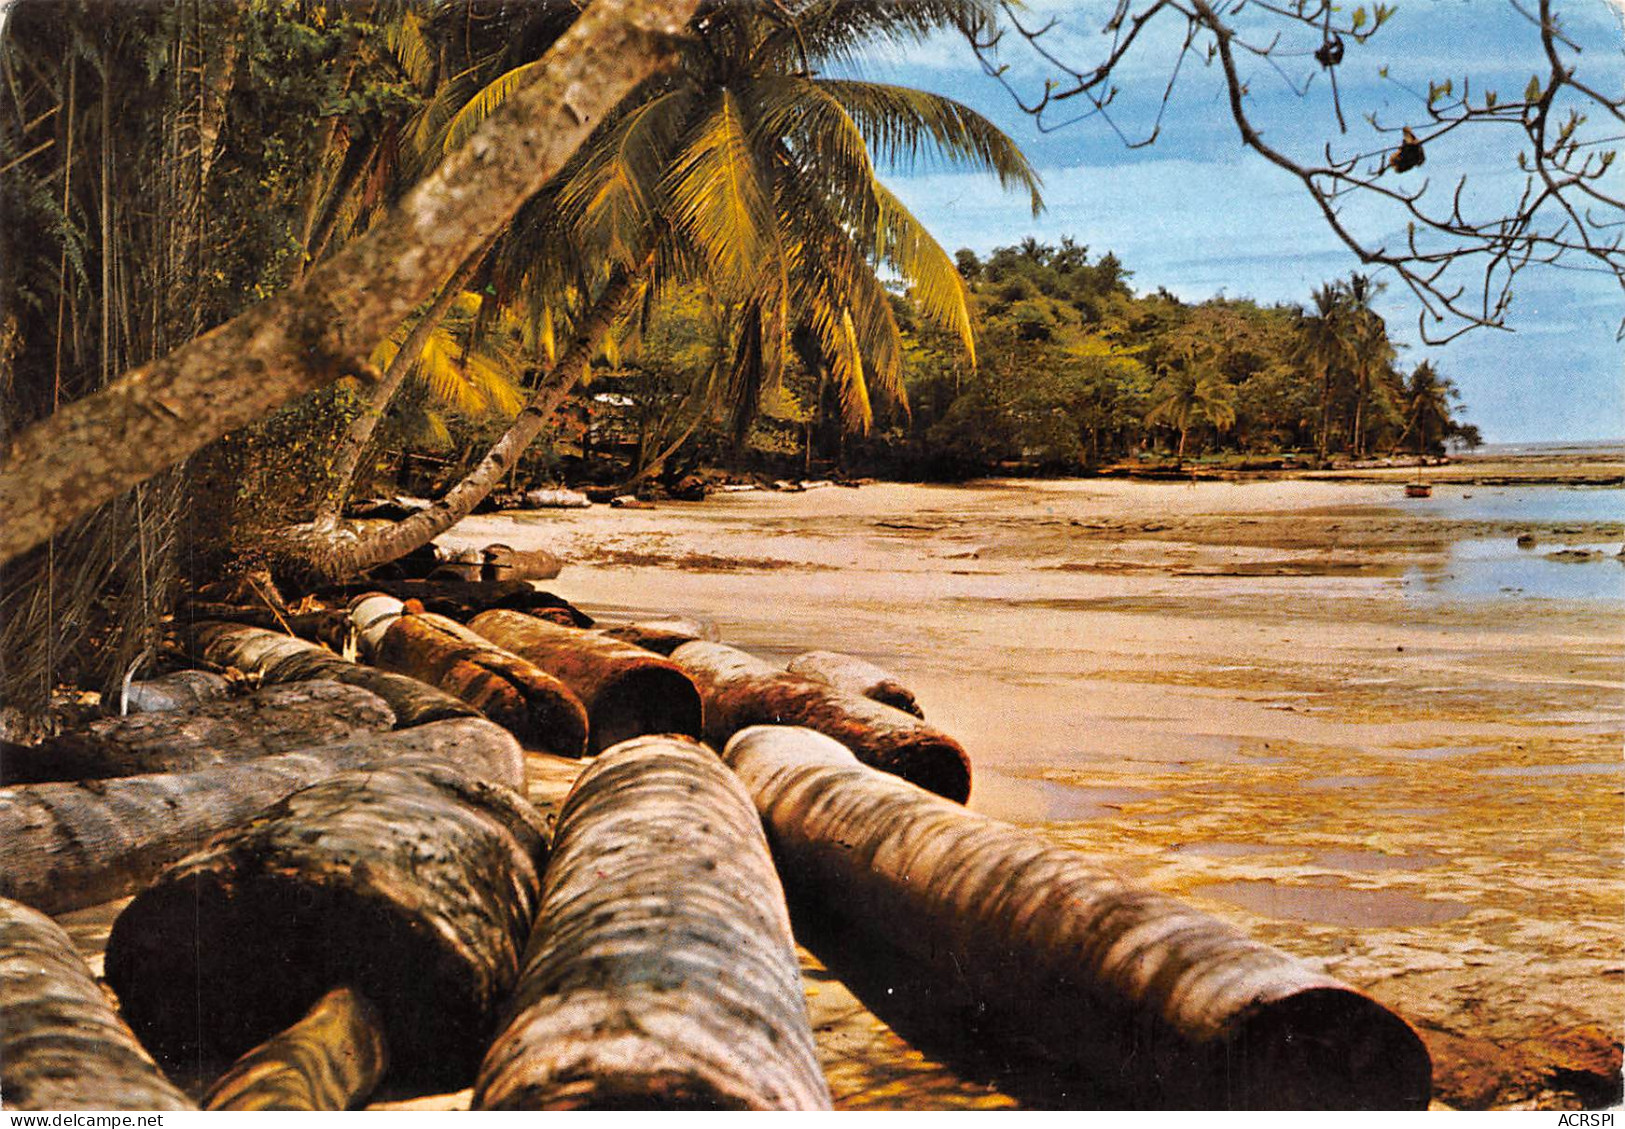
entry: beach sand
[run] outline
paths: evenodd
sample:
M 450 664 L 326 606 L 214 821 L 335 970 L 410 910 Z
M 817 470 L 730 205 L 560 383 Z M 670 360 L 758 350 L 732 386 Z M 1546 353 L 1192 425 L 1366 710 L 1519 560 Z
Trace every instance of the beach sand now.
M 915 690 L 930 720 L 962 739 L 976 766 L 971 807 L 1036 829 L 1160 890 L 1186 898 L 1375 995 L 1416 1025 L 1434 1054 L 1439 1102 L 1458 1107 L 1567 1106 L 1616 1100 L 1625 1006 L 1625 576 L 1619 519 L 1597 520 L 1620 492 L 1519 493 L 1498 470 L 1479 485 L 1460 465 L 1439 469 L 1434 499 L 1408 502 L 1393 481 L 1284 480 L 1166 485 L 1117 480 L 1014 481 L 717 495 L 702 503 L 489 515 L 466 520 L 447 541 L 549 547 L 571 562 L 548 587 L 608 622 L 675 612 L 715 622 L 723 640 L 779 662 L 807 649 L 849 650 L 889 669 Z M 914 1023 L 905 1004 L 838 979 L 808 955 L 809 997 L 839 1105 L 858 1109 L 1088 1103 L 1075 1086 L 1010 1076 L 944 1031 L 926 1031 L 912 1050 L 892 1030 Z M 1546 558 L 1571 547 L 1593 553 L 1580 562 Z M 1537 536 L 1534 550 L 1511 547 L 1521 532 Z M 1552 496 L 1549 516 L 1523 512 Z

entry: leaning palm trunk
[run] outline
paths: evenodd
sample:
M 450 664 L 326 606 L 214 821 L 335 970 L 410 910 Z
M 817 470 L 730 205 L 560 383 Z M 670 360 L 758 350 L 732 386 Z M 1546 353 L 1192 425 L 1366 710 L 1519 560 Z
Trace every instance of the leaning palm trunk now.
M 946 984 L 963 984 L 997 1033 L 1012 1036 L 1008 1049 L 1037 1046 L 1098 1084 L 1128 1089 L 1127 1100 L 1176 1107 L 1424 1108 L 1429 1100 L 1432 1068 L 1424 1044 L 1404 1021 L 1366 996 L 1188 905 L 1126 881 L 1083 854 L 1055 847 L 1028 831 L 976 814 L 860 764 L 840 743 L 806 729 L 763 725 L 743 731 L 728 744 L 723 756 L 754 796 L 788 886 L 815 898 L 821 907 L 906 952 Z
M 631 305 L 636 295 L 636 278 L 624 271 L 615 271 L 591 312 L 579 324 L 573 343 L 546 376 L 514 421 L 473 470 L 433 505 L 385 529 L 352 542 L 338 541 L 322 534 L 316 544 L 303 546 L 293 541 L 295 557 L 324 575 L 337 578 L 361 572 L 404 556 L 450 528 L 468 514 L 491 492 L 548 422 L 553 413 L 584 372 L 613 324 Z
M 361 412 L 351 423 L 340 443 L 331 471 L 328 492 L 316 508 L 313 523 L 318 529 L 329 530 L 333 528 L 352 490 L 361 460 L 380 421 L 435 330 L 480 266 L 493 243 L 493 238 L 468 259 L 444 285 L 434 302 L 413 327 L 380 380 L 367 391 Z
M 407 195 L 392 216 L 306 275 L 301 283 L 159 359 L 130 371 L 103 391 L 68 405 L 16 436 L 0 469 L 0 507 L 8 523 L 0 561 L 20 555 L 119 493 L 181 460 L 213 439 L 265 415 L 281 404 L 351 373 L 366 372 L 365 359 L 373 348 L 553 176 L 622 97 L 672 59 L 671 42 L 697 6 L 694 0 L 597 0 L 549 50 L 540 74 L 479 128 L 471 139 Z M 380 561 L 390 559 L 389 544 L 368 546 Z M 409 546 L 420 534 L 416 528 L 398 538 Z

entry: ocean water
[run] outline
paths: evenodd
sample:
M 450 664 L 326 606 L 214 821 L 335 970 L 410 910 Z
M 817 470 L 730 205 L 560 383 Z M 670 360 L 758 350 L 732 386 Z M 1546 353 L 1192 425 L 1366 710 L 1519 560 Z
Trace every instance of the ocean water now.
M 1446 560 L 1408 569 L 1403 578 L 1406 595 L 1421 599 L 1515 599 L 1597 601 L 1625 604 L 1625 558 L 1619 557 L 1620 542 L 1569 541 L 1555 540 L 1530 549 L 1519 549 L 1511 538 L 1465 540 L 1453 544 Z M 1600 556 L 1586 560 L 1555 560 L 1546 555 L 1566 549 L 1594 550 Z
M 1572 523 L 1625 522 L 1625 487 L 1543 486 L 1486 487 L 1449 485 L 1436 487 L 1432 497 L 1395 502 L 1407 511 L 1448 520 L 1514 522 L 1568 522 Z
M 1437 486 L 1432 497 L 1398 502 L 1407 512 L 1425 514 L 1443 521 L 1481 521 L 1515 525 L 1528 522 L 1539 540 L 1533 548 L 1520 548 L 1511 534 L 1461 540 L 1452 544 L 1447 557 L 1408 569 L 1403 579 L 1406 594 L 1420 599 L 1515 599 L 1600 601 L 1612 604 L 1625 602 L 1625 559 L 1619 556 L 1624 538 L 1601 539 L 1597 524 L 1625 524 L 1625 489 L 1612 487 L 1519 486 L 1515 487 L 1469 487 Z M 1591 552 L 1592 560 L 1561 559 L 1552 555 L 1576 550 Z

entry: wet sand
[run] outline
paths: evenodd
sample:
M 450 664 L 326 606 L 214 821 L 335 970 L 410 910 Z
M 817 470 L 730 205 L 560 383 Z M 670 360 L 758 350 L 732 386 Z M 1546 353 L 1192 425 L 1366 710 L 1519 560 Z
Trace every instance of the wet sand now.
M 742 493 L 645 510 L 540 511 L 469 518 L 447 541 L 549 547 L 571 562 L 550 588 L 608 622 L 672 612 L 714 620 L 724 640 L 778 661 L 810 648 L 848 650 L 887 667 L 916 691 L 929 719 L 961 738 L 976 764 L 972 807 L 1039 829 L 1161 890 L 1187 898 L 1372 993 L 1415 1023 L 1435 1056 L 1438 1099 L 1451 1107 L 1573 1106 L 1617 1099 L 1625 1000 L 1625 602 L 1617 492 L 1557 497 L 1551 518 L 1528 515 L 1504 476 L 1477 483 L 1457 463 L 1424 506 L 1403 499 L 1394 481 L 1283 480 L 1185 485 L 1112 480 L 987 482 L 958 487 L 883 484 L 791 494 Z M 950 1033 L 928 1033 L 924 1055 L 898 1039 L 909 1018 L 807 956 L 809 996 L 839 1105 L 874 1109 L 1087 1103 L 1087 1098 L 956 1062 Z M 1547 554 L 1578 546 L 1592 558 L 1547 564 Z M 1511 541 L 1522 532 L 1539 542 L 1520 558 Z

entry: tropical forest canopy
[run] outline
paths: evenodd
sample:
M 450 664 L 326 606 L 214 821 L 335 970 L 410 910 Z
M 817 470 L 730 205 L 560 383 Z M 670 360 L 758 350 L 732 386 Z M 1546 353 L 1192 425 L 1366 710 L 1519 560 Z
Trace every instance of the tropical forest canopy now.
M 38 708 L 61 680 L 115 684 L 153 661 L 159 623 L 186 586 L 258 570 L 300 583 L 352 575 L 416 550 L 501 490 L 569 474 L 645 489 L 700 465 L 956 476 L 1012 466 L 1072 471 L 1154 451 L 1176 462 L 1217 451 L 1366 455 L 1467 440 L 1446 375 L 1402 352 L 1370 307 L 1377 281 L 1355 273 L 1279 309 L 1226 299 L 1184 306 L 1102 250 L 1028 243 L 978 258 L 949 253 L 886 186 L 879 172 L 923 162 L 982 174 L 1018 208 L 1041 208 L 1041 186 L 1023 152 L 984 116 L 944 96 L 838 74 L 876 46 L 905 50 L 946 29 L 983 49 L 1013 17 L 995 0 L 793 2 L 405 0 L 112 3 L 105 0 L 23 0 L 6 7 L 0 53 L 0 499 L 8 518 L 0 612 L 7 704 Z M 1427 295 L 1458 256 L 1490 256 L 1497 287 L 1517 269 L 1570 255 L 1619 272 L 1618 230 L 1594 223 L 1612 156 L 1562 115 L 1576 99 L 1620 111 L 1565 66 L 1561 28 L 1541 4 L 1548 68 L 1522 97 L 1488 105 L 1445 91 L 1417 141 L 1400 141 L 1365 184 L 1354 163 L 1315 179 L 1333 212 L 1348 192 L 1394 194 L 1425 143 L 1483 123 L 1523 122 L 1535 195 L 1512 215 L 1462 228 L 1464 248 L 1390 247 L 1368 261 Z M 1243 6 L 1333 41 L 1363 42 L 1382 20 L 1314 4 Z M 342 521 L 349 500 L 400 485 L 443 493 L 435 506 L 382 529 Z M 1144 18 L 1180 13 L 1219 59 L 1244 43 L 1213 7 L 1150 3 Z M 1125 52 L 1115 51 L 1078 86 L 1093 101 Z M 1141 27 L 1126 3 L 1106 30 Z M 1503 310 L 1492 293 L 1478 321 L 1492 324 Z

